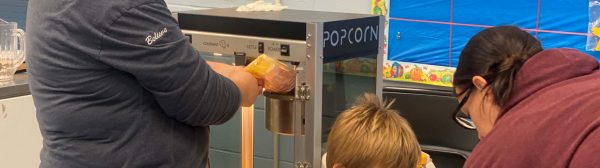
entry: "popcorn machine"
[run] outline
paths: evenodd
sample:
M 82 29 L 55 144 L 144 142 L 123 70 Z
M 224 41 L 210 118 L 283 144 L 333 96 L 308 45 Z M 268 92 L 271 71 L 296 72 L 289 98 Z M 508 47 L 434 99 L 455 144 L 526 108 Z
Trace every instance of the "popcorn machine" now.
M 321 156 L 324 152 L 330 127 L 339 113 L 347 108 L 353 103 L 356 96 L 366 92 L 376 93 L 380 98 L 382 94 L 382 58 L 384 22 L 383 17 L 370 15 L 294 10 L 286 10 L 275 12 L 238 12 L 233 8 L 224 8 L 181 12 L 176 16 L 184 34 L 189 37 L 191 44 L 206 60 L 224 62 L 239 65 L 245 65 L 263 54 L 285 63 L 296 72 L 295 88 L 287 93 L 265 93 L 265 123 L 254 123 L 254 127 L 265 127 L 273 134 L 293 137 L 293 166 L 299 168 L 321 168 Z

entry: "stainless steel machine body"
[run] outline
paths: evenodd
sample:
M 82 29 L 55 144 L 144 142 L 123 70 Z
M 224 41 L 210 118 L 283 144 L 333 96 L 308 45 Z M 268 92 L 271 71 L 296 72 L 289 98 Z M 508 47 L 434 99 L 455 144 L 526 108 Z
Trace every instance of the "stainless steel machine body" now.
M 383 17 L 368 15 L 324 12 L 293 10 L 285 10 L 278 12 L 237 12 L 232 8 L 180 12 L 177 17 L 183 33 L 188 36 L 193 47 L 209 60 L 234 63 L 240 66 L 263 54 L 287 63 L 297 71 L 295 90 L 287 94 L 265 94 L 267 105 L 265 127 L 275 133 L 294 136 L 294 167 L 321 168 L 321 155 L 325 152 L 322 146 L 326 141 L 329 128 L 338 114 L 352 104 L 355 97 L 365 92 L 372 92 L 381 97 L 382 91 L 382 58 L 384 22 Z M 255 123 L 262 126 L 264 123 Z

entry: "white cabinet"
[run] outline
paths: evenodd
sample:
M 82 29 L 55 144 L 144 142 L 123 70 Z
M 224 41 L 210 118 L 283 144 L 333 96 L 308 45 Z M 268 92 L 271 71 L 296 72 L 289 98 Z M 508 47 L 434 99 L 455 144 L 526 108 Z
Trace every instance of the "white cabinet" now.
M 38 167 L 40 162 L 39 155 L 42 145 L 42 139 L 38 124 L 37 122 L 35 109 L 31 95 L 23 96 L 5 99 L 0 100 L 0 167 L 13 168 L 31 168 Z

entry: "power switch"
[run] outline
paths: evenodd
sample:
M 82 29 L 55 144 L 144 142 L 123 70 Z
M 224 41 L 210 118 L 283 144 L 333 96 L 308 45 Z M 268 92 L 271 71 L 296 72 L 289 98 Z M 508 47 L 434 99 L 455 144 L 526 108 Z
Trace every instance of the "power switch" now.
M 281 55 L 284 56 L 290 56 L 290 46 L 287 44 L 281 44 L 280 48 L 281 52 Z
M 264 42 L 258 42 L 258 53 L 263 54 L 264 52 Z

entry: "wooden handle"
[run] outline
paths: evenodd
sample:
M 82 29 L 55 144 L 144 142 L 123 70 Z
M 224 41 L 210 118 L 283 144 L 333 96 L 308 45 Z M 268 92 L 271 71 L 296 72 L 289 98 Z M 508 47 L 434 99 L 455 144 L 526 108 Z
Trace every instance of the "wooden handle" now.
M 253 105 L 249 107 L 242 107 L 241 128 L 241 140 L 242 144 L 241 151 L 241 168 L 253 168 L 253 139 L 254 111 L 254 105 Z

